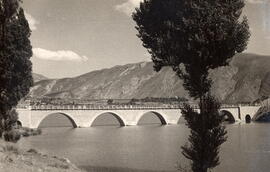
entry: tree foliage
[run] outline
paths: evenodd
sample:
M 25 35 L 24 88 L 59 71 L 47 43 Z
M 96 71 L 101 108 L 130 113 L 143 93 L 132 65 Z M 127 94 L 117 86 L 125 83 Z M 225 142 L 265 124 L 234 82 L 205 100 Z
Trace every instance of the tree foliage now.
M 9 129 L 4 130 L 3 132 L 3 136 L 6 141 L 12 142 L 16 143 L 20 138 L 21 135 L 20 134 L 19 130 L 16 128 L 18 128 L 17 124 L 18 118 L 18 114 L 14 108 L 12 109 L 7 112 L 8 118 L 4 121 L 4 125 L 9 127 L 7 128 Z
M 205 172 L 209 169 L 213 168 L 219 164 L 218 150 L 221 144 L 226 141 L 226 133 L 225 128 L 221 126 L 224 116 L 218 113 L 219 108 L 219 104 L 211 95 L 210 90 L 212 82 L 208 77 L 209 70 L 227 65 L 234 55 L 245 50 L 248 40 L 250 36 L 248 22 L 246 17 L 240 20 L 243 7 L 244 7 L 244 0 L 143 0 L 135 11 L 132 16 L 137 25 L 138 37 L 142 40 L 144 48 L 145 46 L 151 55 L 155 70 L 159 72 L 163 66 L 170 66 L 183 81 L 184 88 L 188 91 L 191 97 L 200 100 L 200 113 L 194 112 L 190 106 L 186 105 L 182 111 L 185 117 L 188 127 L 192 130 L 189 139 L 189 145 L 182 147 L 183 155 L 192 161 L 192 170 L 195 172 Z
M 33 83 L 32 74 L 32 64 L 30 58 L 32 55 L 32 49 L 29 38 L 31 33 L 28 23 L 25 17 L 23 9 L 19 7 L 19 2 L 16 0 L 0 0 L 0 22 L 1 20 L 0 26 L 1 30 L 0 35 L 0 97 L 0 128 L 1 132 L 4 130 L 11 130 L 11 125 L 6 121 L 10 121 L 9 118 L 11 117 L 8 112 L 17 105 L 18 101 L 23 97 L 28 94 L 30 87 Z
M 137 24 L 136 28 L 139 32 L 138 36 L 142 41 L 144 46 L 152 56 L 155 70 L 158 71 L 165 66 L 171 66 L 177 73 L 180 78 L 184 80 L 184 86 L 189 92 L 192 97 L 199 98 L 209 91 L 211 83 L 207 78 L 209 69 L 213 69 L 222 66 L 227 65 L 229 61 L 236 53 L 240 53 L 246 48 L 248 39 L 250 35 L 247 19 L 239 20 L 244 4 L 244 0 L 207 0 L 203 1 L 197 0 L 144 0 L 132 15 Z
M 220 105 L 218 101 L 211 96 L 205 96 L 203 100 L 201 100 L 199 105 L 200 109 L 200 113 L 193 110 L 190 106 L 186 104 L 182 111 L 189 128 L 191 129 L 191 133 L 188 139 L 189 141 L 189 145 L 182 146 L 182 152 L 184 156 L 188 159 L 193 161 L 192 168 L 193 172 L 205 172 L 209 169 L 213 168 L 219 164 L 219 156 L 218 156 L 220 145 L 226 141 L 227 137 L 226 135 L 227 133 L 224 126 L 220 125 L 224 120 L 224 116 L 219 113 Z

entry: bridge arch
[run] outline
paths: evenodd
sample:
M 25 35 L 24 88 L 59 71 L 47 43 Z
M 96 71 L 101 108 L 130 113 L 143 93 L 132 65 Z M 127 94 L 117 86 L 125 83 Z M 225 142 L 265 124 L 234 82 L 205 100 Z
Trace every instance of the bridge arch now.
M 16 125 L 22 127 L 22 122 L 18 120 L 17 119 Z
M 111 115 L 119 122 L 120 126 L 126 126 L 126 123 L 122 117 L 116 113 L 112 112 L 103 112 L 97 115 L 91 120 L 90 125 L 91 126 L 92 126 L 95 120 L 100 116 L 106 114 L 110 114 Z
M 219 112 L 223 115 L 225 115 L 225 121 L 229 122 L 230 123 L 234 123 L 235 121 L 235 119 L 232 113 L 227 110 L 222 110 Z
M 245 121 L 246 123 L 250 123 L 251 121 L 251 117 L 248 113 L 245 117 Z
M 148 113 L 152 113 L 159 118 L 160 121 L 162 125 L 164 125 L 168 124 L 166 119 L 165 118 L 162 114 L 155 111 L 148 111 L 144 113 L 139 116 L 138 117 L 136 121 L 136 125 L 138 125 L 139 122 L 142 117 Z
M 38 121 L 36 128 L 39 128 L 40 125 L 44 119 L 50 116 L 55 114 L 59 114 L 64 116 L 69 120 L 73 127 L 73 128 L 77 128 L 77 125 L 73 117 L 71 117 L 71 115 L 65 113 L 59 112 L 55 112 L 57 113 L 51 113 L 46 115 Z

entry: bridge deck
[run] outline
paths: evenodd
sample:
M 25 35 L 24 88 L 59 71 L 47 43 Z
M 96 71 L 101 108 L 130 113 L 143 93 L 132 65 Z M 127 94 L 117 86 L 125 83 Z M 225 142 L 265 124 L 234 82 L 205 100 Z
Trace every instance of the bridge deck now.
M 41 110 L 138 110 L 157 109 L 181 109 L 185 106 L 183 104 L 177 105 L 173 105 L 167 104 L 158 106 L 154 105 L 149 106 L 145 105 L 94 105 L 90 104 L 92 105 L 38 105 L 30 106 L 18 107 L 21 109 L 26 109 L 34 111 Z M 237 108 L 240 106 L 238 105 L 223 105 L 222 104 L 221 109 L 228 108 Z M 190 106 L 195 109 L 199 109 L 199 106 L 196 104 L 191 104 Z M 251 105 L 249 106 L 253 106 L 255 105 Z

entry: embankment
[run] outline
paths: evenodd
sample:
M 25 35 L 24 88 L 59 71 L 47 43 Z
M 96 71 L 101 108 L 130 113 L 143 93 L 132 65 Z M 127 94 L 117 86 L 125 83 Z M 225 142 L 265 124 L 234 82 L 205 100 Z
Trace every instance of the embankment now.
M 33 149 L 25 150 L 19 149 L 16 144 L 11 143 L 7 143 L 2 140 L 0 140 L 0 171 L 7 172 L 82 172 L 84 171 L 80 169 L 70 162 L 68 159 L 56 157 L 57 156 L 51 156 L 40 153 L 37 151 Z

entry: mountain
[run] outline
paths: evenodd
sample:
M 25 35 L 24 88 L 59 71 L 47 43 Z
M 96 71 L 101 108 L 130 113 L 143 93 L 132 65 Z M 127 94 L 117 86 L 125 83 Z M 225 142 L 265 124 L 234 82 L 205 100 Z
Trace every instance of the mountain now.
M 153 62 L 141 62 L 141 63 L 122 65 L 124 66 L 116 66 L 109 69 L 104 69 L 90 72 L 80 76 L 71 78 L 55 79 L 49 79 L 41 80 L 35 83 L 30 92 L 30 96 L 35 97 L 41 97 L 43 96 L 55 98 L 67 98 L 90 99 L 107 99 L 111 98 L 126 99 L 152 97 L 172 97 L 177 96 L 187 98 L 189 98 L 187 91 L 182 87 L 182 81 L 177 78 L 171 68 L 167 67 L 163 68 L 160 72 L 153 71 Z M 229 66 L 223 67 L 210 71 L 210 77 L 212 78 L 213 82 L 212 92 L 222 101 L 228 103 L 251 102 L 256 100 L 264 96 L 270 95 L 270 56 L 264 56 L 252 54 L 238 54 L 232 60 Z
M 32 73 L 33 78 L 34 82 L 34 83 L 39 81 L 48 79 L 48 78 L 40 74 Z
M 153 71 L 153 64 L 150 62 L 141 62 L 143 63 L 129 64 L 122 66 L 116 66 L 112 68 L 95 71 L 73 78 L 53 79 L 43 80 L 35 83 L 30 92 L 30 96 L 37 97 L 46 96 L 56 98 L 66 98 L 97 99 L 118 98 L 122 99 L 129 98 L 158 97 L 169 97 L 179 95 L 188 96 L 187 92 L 182 88 L 182 84 L 172 72 L 169 68 L 165 68 L 159 73 Z
M 215 93 L 220 96 L 222 101 L 229 103 L 252 102 L 262 98 L 262 97 L 266 97 L 270 95 L 270 56 L 264 56 L 252 54 L 240 54 L 235 56 L 231 62 L 229 67 L 224 67 L 215 71 L 214 87 Z M 219 95 L 223 94 L 223 96 Z

